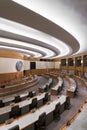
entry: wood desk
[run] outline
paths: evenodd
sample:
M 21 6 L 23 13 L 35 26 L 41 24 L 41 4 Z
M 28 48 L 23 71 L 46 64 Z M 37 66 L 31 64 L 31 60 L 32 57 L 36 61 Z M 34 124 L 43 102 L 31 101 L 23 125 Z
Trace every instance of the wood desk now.
M 71 78 L 69 78 L 70 80 L 71 85 L 70 86 L 67 90 L 67 95 L 71 97 L 74 97 L 75 95 L 75 94 L 77 87 L 75 80 Z
M 52 88 L 51 89 L 51 94 L 53 95 L 57 95 L 59 91 L 60 92 L 62 89 L 62 87 L 63 81 L 61 77 L 58 77 L 58 83 Z
M 41 93 L 47 91 L 52 83 L 53 79 L 52 81 L 52 77 L 51 79 L 50 77 L 46 84 L 40 87 L 39 88 L 39 92 Z

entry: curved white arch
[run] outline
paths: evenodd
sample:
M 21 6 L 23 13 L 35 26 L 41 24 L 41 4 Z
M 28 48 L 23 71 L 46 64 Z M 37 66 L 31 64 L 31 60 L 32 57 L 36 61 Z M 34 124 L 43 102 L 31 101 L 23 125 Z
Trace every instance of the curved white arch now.
M 23 47 L 27 47 L 27 50 L 31 51 L 30 50 L 31 47 L 34 51 L 35 49 L 35 48 L 41 51 L 41 49 L 43 53 L 44 51 L 46 54 L 47 55 L 42 58 L 49 58 L 55 55 L 56 54 L 52 51 L 46 48 L 39 46 L 33 44 L 27 43 L 24 42 L 11 39 L 3 38 L 1 36 L 0 41 L 0 42 L 4 44 L 5 42 L 5 45 L 12 45 L 10 46 L 15 45 L 15 47 L 20 46 L 20 48 Z M 37 57 L 37 52 L 36 55 L 35 57 Z M 33 51 L 32 52 L 33 54 Z M 41 58 L 41 55 L 40 56 Z
M 33 11 L 48 19 L 54 23 L 65 29 L 65 30 L 74 36 L 78 41 L 80 45 L 80 46 L 79 50 L 74 54 L 78 54 L 84 52 L 86 52 L 87 51 L 86 44 L 87 44 L 86 41 L 87 32 L 86 29 L 87 31 L 87 27 L 86 20 L 87 22 L 86 15 L 86 1 L 83 2 L 75 0 L 73 1 L 74 0 L 67 1 L 69 0 L 64 1 L 60 0 L 56 1 L 58 0 L 43 0 L 45 1 L 41 0 L 28 0 L 30 1 L 26 0 L 23 1 L 19 0 L 11 0 Z
M 31 56 L 31 54 L 34 58 L 38 58 L 43 56 L 39 53 L 34 51 L 30 51 L 28 50 L 22 49 L 15 47 L 8 46 L 0 45 L 0 49 L 12 50 L 24 53 L 25 54 L 27 54 L 27 56 Z
M 44 47 L 46 43 L 47 44 L 52 45 L 52 46 L 57 48 L 60 53 L 58 56 L 56 56 L 56 58 L 62 56 L 68 55 L 72 53 L 72 48 L 63 42 L 50 35 L 37 30 L 26 26 L 18 23 L 14 22 L 13 21 L 2 18 L 0 18 L 0 20 L 1 30 L 2 30 L 16 34 L 23 36 L 30 37 L 28 38 L 36 39 L 36 40 L 44 42 Z M 49 57 L 49 56 L 50 55 L 46 56 Z M 55 56 L 53 57 L 54 59 L 55 57 Z

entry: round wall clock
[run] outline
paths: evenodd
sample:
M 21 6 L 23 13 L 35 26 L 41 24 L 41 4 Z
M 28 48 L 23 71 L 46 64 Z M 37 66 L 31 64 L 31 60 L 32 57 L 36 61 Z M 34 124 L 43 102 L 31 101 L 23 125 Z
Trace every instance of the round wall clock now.
M 16 66 L 17 71 L 20 71 L 22 69 L 23 63 L 22 61 L 17 61 Z

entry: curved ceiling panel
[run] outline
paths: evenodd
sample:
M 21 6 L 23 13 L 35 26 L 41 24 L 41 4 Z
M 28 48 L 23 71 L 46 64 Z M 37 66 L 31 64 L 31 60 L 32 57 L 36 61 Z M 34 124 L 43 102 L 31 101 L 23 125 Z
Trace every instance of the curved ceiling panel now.
M 1 0 L 0 5 L 1 5 L 0 9 L 1 15 L 0 21 L 1 31 L 1 37 L 5 40 L 3 41 L 1 40 L 0 44 L 6 46 L 18 48 L 31 51 L 35 51 L 35 52 L 40 54 L 40 57 L 38 58 L 55 58 L 67 56 L 69 55 L 69 56 L 79 51 L 80 47 L 80 45 L 78 41 L 75 38 L 70 31 L 65 28 L 60 28 L 64 26 L 62 26 L 53 19 L 53 20 L 49 17 L 51 16 L 47 10 L 47 9 L 50 10 L 49 3 L 50 4 L 52 4 L 52 1 L 53 1 L 53 8 L 51 8 L 53 12 L 52 12 L 55 17 L 56 15 L 56 19 L 61 19 L 62 18 L 57 16 L 58 11 L 56 8 L 57 0 L 51 0 L 51 3 L 50 2 L 49 0 L 45 1 L 46 0 L 42 1 L 37 0 L 35 1 L 31 0 L 27 1 L 27 0 L 22 1 L 22 0 L 18 2 L 24 2 L 22 6 L 14 2 L 10 0 L 4 1 L 6 0 Z M 42 4 L 44 6 L 45 3 L 46 7 L 47 8 L 43 8 L 42 9 Z M 36 3 L 38 3 L 37 10 L 35 7 Z M 47 15 L 44 15 L 44 11 L 46 13 L 47 11 Z M 38 9 L 41 10 L 43 11 L 41 12 L 39 12 Z M 29 8 L 28 4 L 32 5 Z M 12 42 L 7 42 L 9 41 L 6 39 L 8 39 Z M 25 8 L 26 6 L 26 2 L 27 4 L 27 8 Z M 13 0 L 17 2 L 19 1 L 15 0 Z M 14 42 L 16 44 L 13 44 L 13 40 Z
M 1 30 L 2 30 L 12 33 L 19 35 L 24 36 L 31 38 L 35 40 L 37 40 L 41 42 L 44 42 L 44 45 L 45 47 L 45 44 L 48 44 L 52 46 L 53 49 L 55 46 L 58 52 L 60 49 L 60 55 L 58 56 L 63 56 L 71 53 L 73 51 L 71 51 L 72 49 L 61 41 L 55 38 L 54 37 L 42 32 L 35 29 L 33 29 L 29 27 L 23 25 L 12 21 L 6 19 L 0 18 L 0 20 Z M 47 56 L 45 56 L 45 58 L 49 58 L 55 56 L 55 55 L 56 54 L 51 52 L 53 51 L 46 49 L 45 50 L 43 46 L 43 50 L 40 46 L 40 49 L 44 51 L 47 52 Z M 31 46 L 34 48 L 39 48 L 39 45 L 38 47 L 34 47 L 35 46 L 31 44 L 30 46 L 29 42 L 26 46 L 27 46 L 27 47 Z M 17 46 L 18 42 L 17 41 L 17 44 L 15 43 Z M 6 39 L 5 42 L 6 44 Z M 27 45 L 29 44 L 29 46 Z M 57 47 L 58 45 L 58 49 Z M 57 55 L 56 57 L 58 57 Z
M 6 46 L 12 46 L 10 47 L 14 46 L 12 47 L 22 48 L 23 49 L 30 50 L 40 53 L 46 58 L 48 58 L 48 56 L 51 57 L 55 55 L 56 54 L 52 51 L 46 48 L 39 46 L 32 44 L 34 45 L 27 43 L 23 42 L 11 39 L 3 38 L 1 36 L 0 40 L 0 44 Z M 45 53 L 45 57 L 44 55 Z M 41 50 L 42 50 L 42 51 L 41 52 Z
M 33 1 L 35 0 L 29 0 L 29 3 L 27 0 L 23 1 L 19 0 L 14 0 L 12 1 L 16 2 L 21 5 L 29 9 L 30 9 L 44 17 L 52 21 L 53 22 L 66 30 L 75 37 L 78 41 L 80 45 L 80 48 L 78 52 L 76 53 L 78 54 L 83 52 L 87 52 L 86 42 L 87 30 L 87 0 L 65 0 L 67 1 L 63 0 L 50 0 L 52 1 L 48 0 L 39 0 Z
M 27 50 L 14 47 L 9 46 L 11 47 L 7 46 L 0 45 L 0 49 L 3 50 L 1 49 L 8 50 L 12 50 L 17 51 L 23 53 L 25 54 L 23 55 L 27 54 L 25 55 L 35 57 L 36 55 L 36 59 L 37 58 L 41 56 L 41 54 L 37 53 L 33 51 L 34 52 Z
M 19 35 L 13 33 L 9 33 L 5 31 L 2 31 L 1 29 L 1 33 L 4 38 L 6 38 L 10 39 L 11 37 L 11 39 L 20 41 L 27 42 L 28 44 L 28 42 L 32 44 L 33 44 L 47 48 L 54 51 L 57 56 L 59 53 L 58 49 L 57 48 L 52 46 L 48 44 L 45 44 L 45 47 L 44 44 L 44 43 L 40 41 L 32 39 L 32 38 L 27 37 Z M 44 56 L 47 54 L 43 55 Z

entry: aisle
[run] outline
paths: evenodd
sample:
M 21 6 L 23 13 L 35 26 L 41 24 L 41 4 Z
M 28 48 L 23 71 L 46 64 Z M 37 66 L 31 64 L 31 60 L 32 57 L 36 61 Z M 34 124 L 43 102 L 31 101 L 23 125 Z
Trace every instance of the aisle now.
M 46 127 L 46 130 L 58 130 L 65 124 L 66 124 L 69 119 L 71 119 L 71 117 L 75 114 L 73 113 L 77 112 L 80 107 L 84 102 L 85 99 L 86 101 L 87 97 L 87 89 L 84 87 L 79 83 L 78 84 L 78 94 L 75 98 L 71 98 L 70 102 L 71 100 L 71 106 L 70 110 L 68 110 L 64 111 L 61 115 L 61 119 L 58 121 L 54 121 Z M 65 86 L 63 91 L 60 93 L 65 94 L 66 93 L 66 89 L 67 89 L 68 82 L 64 80 L 64 86 Z

